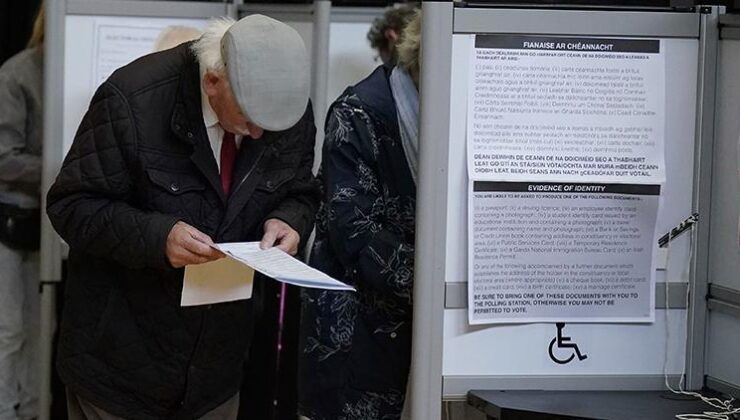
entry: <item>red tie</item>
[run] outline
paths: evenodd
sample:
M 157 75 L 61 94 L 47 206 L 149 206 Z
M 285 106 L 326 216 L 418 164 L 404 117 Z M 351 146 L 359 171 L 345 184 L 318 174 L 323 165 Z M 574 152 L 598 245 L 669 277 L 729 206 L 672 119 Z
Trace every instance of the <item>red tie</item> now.
M 229 197 L 231 188 L 234 165 L 237 153 L 237 149 L 235 139 L 235 134 L 225 131 L 223 136 L 223 140 L 220 153 L 220 174 L 222 187 L 226 197 Z

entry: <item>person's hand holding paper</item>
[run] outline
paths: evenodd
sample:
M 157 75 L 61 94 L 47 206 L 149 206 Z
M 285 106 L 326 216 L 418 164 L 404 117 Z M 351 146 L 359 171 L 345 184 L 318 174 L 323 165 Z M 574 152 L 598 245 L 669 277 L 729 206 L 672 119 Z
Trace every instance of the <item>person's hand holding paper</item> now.
M 264 227 L 265 232 L 259 246 L 262 250 L 266 250 L 274 246 L 294 257 L 297 254 L 300 241 L 300 235 L 286 223 L 284 221 L 277 219 L 270 219 L 265 222 Z
M 276 246 L 262 249 L 264 242 L 225 243 L 212 245 L 219 252 L 225 254 L 227 258 L 198 265 L 188 265 L 186 268 L 182 296 L 182 306 L 198 305 L 232 301 L 251 298 L 252 281 L 255 271 L 281 282 L 303 287 L 336 290 L 355 291 L 352 287 L 340 282 L 321 272 L 308 266 Z
M 262 243 L 254 242 L 245 242 L 241 243 L 221 243 L 216 246 L 230 258 L 232 258 L 277 281 L 294 285 L 301 287 L 334 290 L 354 291 L 354 288 L 335 279 L 318 270 L 307 265 L 287 253 L 278 247 L 262 248 Z
M 208 235 L 183 222 L 177 222 L 168 235 L 167 242 L 166 255 L 171 265 L 175 268 L 186 267 L 183 282 L 183 289 L 181 299 L 181 306 L 191 306 L 218 303 L 251 298 L 253 285 L 254 270 L 246 266 L 226 257 Z
M 197 229 L 179 220 L 173 227 L 168 235 L 166 247 L 166 253 L 169 263 L 175 268 L 180 268 L 189 265 L 195 265 L 217 260 L 226 257 L 215 245 L 210 237 Z

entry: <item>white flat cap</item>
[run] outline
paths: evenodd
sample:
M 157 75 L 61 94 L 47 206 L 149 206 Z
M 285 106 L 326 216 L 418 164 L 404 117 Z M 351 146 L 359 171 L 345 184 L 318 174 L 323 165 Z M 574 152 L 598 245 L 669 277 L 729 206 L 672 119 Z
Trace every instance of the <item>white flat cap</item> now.
M 295 125 L 303 115 L 308 104 L 310 80 L 310 65 L 305 45 L 299 34 L 286 24 L 266 16 L 255 14 L 243 18 L 230 27 L 222 39 L 222 52 L 226 68 L 226 73 L 237 101 L 242 111 L 253 123 L 266 130 L 273 131 L 285 130 Z

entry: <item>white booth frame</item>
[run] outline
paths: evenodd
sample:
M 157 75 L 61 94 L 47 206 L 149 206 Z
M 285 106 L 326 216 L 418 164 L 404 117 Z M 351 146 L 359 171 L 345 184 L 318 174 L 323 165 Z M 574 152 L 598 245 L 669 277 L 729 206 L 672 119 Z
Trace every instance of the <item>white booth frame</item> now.
M 446 397 L 446 389 L 451 385 L 443 373 L 444 337 L 444 309 L 464 306 L 465 283 L 449 283 L 446 264 L 448 232 L 439 228 L 440 220 L 448 220 L 448 202 L 451 188 L 448 171 L 451 130 L 451 87 L 454 34 L 492 33 L 591 36 L 616 36 L 696 39 L 699 43 L 698 57 L 692 209 L 708 220 L 711 204 L 711 184 L 716 78 L 719 7 L 697 7 L 693 12 L 605 10 L 583 10 L 547 7 L 536 7 L 538 11 L 547 11 L 547 19 L 523 6 L 512 5 L 468 8 L 465 4 L 442 1 L 423 2 L 423 29 L 420 181 L 417 196 L 416 279 L 414 294 L 414 320 L 425 320 L 414 324 L 411 387 L 413 418 L 436 420 L 441 418 L 440 400 Z M 704 387 L 704 369 L 708 281 L 709 223 L 698 223 L 695 231 L 688 286 L 690 290 L 685 361 L 686 387 L 695 390 Z M 612 377 L 616 384 L 624 389 L 653 389 L 659 385 L 654 378 L 638 377 Z M 591 382 L 597 389 L 604 386 L 604 378 L 581 377 L 577 382 L 554 378 L 560 389 L 586 389 Z M 495 378 L 468 378 L 469 388 L 502 389 Z M 541 377 L 516 379 L 516 389 L 542 389 Z M 678 307 L 686 292 L 685 288 L 669 301 L 669 308 Z

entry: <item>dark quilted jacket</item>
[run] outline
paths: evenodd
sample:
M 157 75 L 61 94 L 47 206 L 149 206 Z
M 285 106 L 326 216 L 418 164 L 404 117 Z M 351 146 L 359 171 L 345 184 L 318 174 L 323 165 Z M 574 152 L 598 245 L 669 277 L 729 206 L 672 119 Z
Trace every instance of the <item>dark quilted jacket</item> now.
M 315 131 L 310 105 L 300 123 L 285 132 L 266 132 L 261 140 L 244 139 L 235 165 L 233 194 L 227 202 L 221 189 L 218 172 L 202 119 L 198 63 L 186 44 L 175 49 L 147 56 L 115 72 L 96 92 L 57 179 L 49 193 L 47 210 L 53 225 L 70 246 L 69 269 L 57 364 L 62 380 L 74 392 L 116 416 L 139 419 L 200 417 L 235 394 L 240 387 L 242 366 L 252 337 L 253 303 L 259 299 L 259 280 L 252 300 L 187 308 L 179 307 L 183 272 L 169 267 L 164 250 L 169 231 L 178 219 L 192 225 L 219 242 L 260 240 L 265 219 L 281 218 L 307 239 L 318 203 L 317 185 L 311 172 Z

